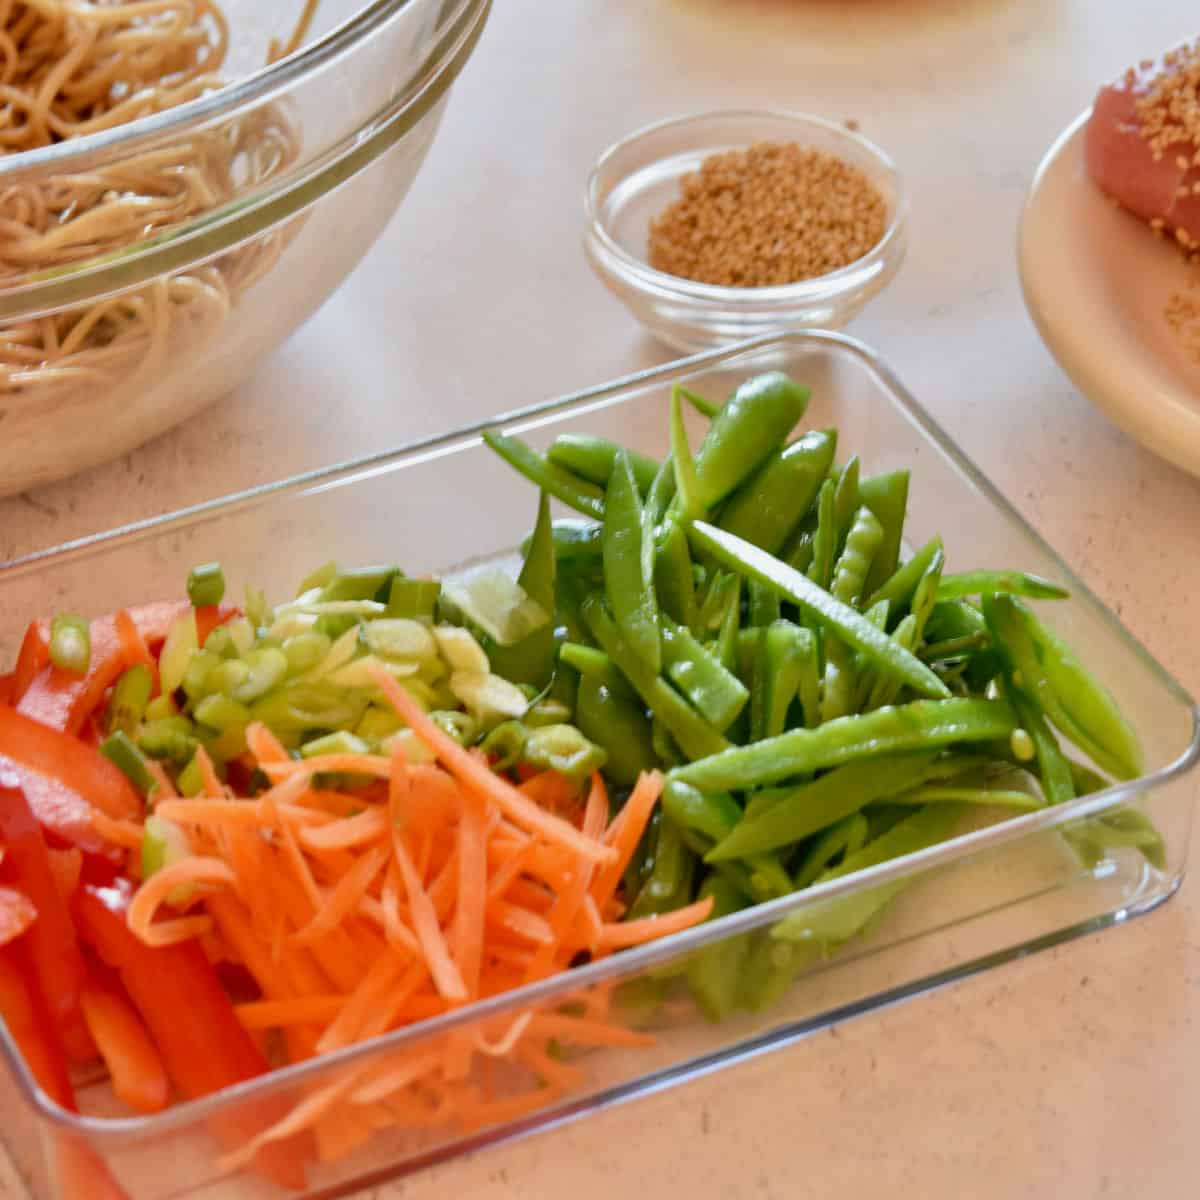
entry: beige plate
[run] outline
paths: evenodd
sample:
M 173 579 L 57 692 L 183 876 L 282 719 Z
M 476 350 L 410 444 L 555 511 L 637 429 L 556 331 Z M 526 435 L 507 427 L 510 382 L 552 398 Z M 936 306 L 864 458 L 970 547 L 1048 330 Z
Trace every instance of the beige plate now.
M 1200 362 L 1188 356 L 1181 338 L 1169 325 L 1163 312 L 1172 295 L 1182 292 L 1193 296 L 1200 309 L 1200 271 L 1192 270 L 1172 243 L 1154 237 L 1145 224 L 1114 206 L 1087 178 L 1083 160 L 1084 113 L 1059 137 L 1039 166 L 1026 203 L 1019 232 L 1019 263 L 1026 304 L 1048 348 L 1079 389 L 1128 433 L 1159 455 L 1200 476 Z M 1196 320 L 1194 342 L 1200 356 L 1200 320 Z

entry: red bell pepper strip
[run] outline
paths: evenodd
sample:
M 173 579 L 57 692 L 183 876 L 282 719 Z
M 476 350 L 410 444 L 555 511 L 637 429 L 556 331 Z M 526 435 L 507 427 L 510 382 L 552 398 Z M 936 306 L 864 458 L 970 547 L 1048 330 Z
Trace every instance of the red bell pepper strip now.
M 0 786 L 0 837 L 8 849 L 0 866 L 0 882 L 22 893 L 31 902 L 38 916 L 23 939 L 28 957 L 71 1060 L 82 1062 L 94 1057 L 94 1048 L 87 1034 L 78 1001 L 85 974 L 85 966 L 70 915 L 58 887 L 42 833 L 22 790 Z
M 0 948 L 0 1014 L 28 1069 L 41 1090 L 63 1108 L 75 1112 L 77 1107 L 62 1048 L 57 1038 L 54 1023 L 26 956 L 23 939 Z M 64 1133 L 59 1133 L 55 1150 L 59 1196 L 64 1200 L 129 1200 L 103 1163 L 92 1150 Z
M 163 601 L 124 610 L 120 614 L 98 618 L 90 623 L 90 659 L 87 673 L 82 676 L 47 665 L 49 654 L 22 693 L 17 706 L 21 712 L 45 724 L 70 733 L 78 733 L 89 716 L 98 709 L 106 693 L 125 669 L 160 647 L 173 623 L 189 609 L 188 601 Z M 216 625 L 228 620 L 237 610 L 229 606 L 211 606 L 196 610 L 198 634 L 202 642 Z M 141 644 L 121 635 L 118 618 L 123 615 L 121 625 L 130 620 Z
M 111 858 L 114 848 L 95 832 L 91 818 L 92 806 L 117 819 L 137 819 L 141 813 L 141 800 L 126 776 L 94 748 L 76 738 L 38 722 L 9 707 L 0 705 L 0 783 L 6 775 L 13 775 L 26 792 L 27 799 L 47 833 L 86 852 Z
M 0 947 L 6 945 L 24 933 L 36 919 L 37 912 L 32 903 L 24 894 L 11 888 L 0 886 Z
M 15 702 L 19 701 L 27 690 L 33 679 L 49 662 L 49 621 L 33 621 L 26 631 L 13 673 L 12 691 Z
M 10 705 L 15 703 L 14 693 L 15 689 L 15 672 L 11 672 L 10 674 L 0 675 L 0 703 Z
M 71 909 L 81 936 L 107 964 L 115 969 L 161 1056 L 169 1078 L 185 1099 L 196 1099 L 268 1072 L 270 1065 L 239 1021 L 212 965 L 196 940 L 165 947 L 148 947 L 129 930 L 125 918 L 133 887 L 122 879 L 106 889 L 85 883 L 74 895 Z M 293 1140 L 265 1145 L 254 1161 L 269 1177 L 287 1188 L 305 1187 L 304 1160 L 308 1154 Z M 252 1119 L 244 1109 L 232 1116 L 214 1119 L 213 1130 L 227 1145 L 236 1146 L 286 1113 L 277 1101 L 268 1101 Z
M 81 993 L 82 1010 L 89 1031 L 108 1069 L 116 1096 L 136 1111 L 147 1114 L 162 1111 L 169 1099 L 170 1085 L 159 1053 L 138 1016 L 117 985 L 104 977 L 99 970 L 92 969 Z

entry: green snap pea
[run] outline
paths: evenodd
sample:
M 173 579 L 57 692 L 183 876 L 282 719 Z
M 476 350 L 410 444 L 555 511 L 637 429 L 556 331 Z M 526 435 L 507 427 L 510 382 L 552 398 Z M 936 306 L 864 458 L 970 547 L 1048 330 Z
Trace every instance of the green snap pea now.
M 741 385 L 715 415 L 696 456 L 696 466 L 703 503 L 710 509 L 737 489 L 781 445 L 805 413 L 811 392 L 778 371 L 754 377 Z
M 1058 730 L 1104 770 L 1121 779 L 1136 778 L 1142 771 L 1142 755 L 1138 738 L 1109 694 L 1080 663 L 1071 650 L 1044 626 L 1024 604 L 1009 596 L 998 595 L 983 597 L 984 618 L 1021 689 L 1028 693 Z
M 596 642 L 611 658 L 653 714 L 659 718 L 689 759 L 702 758 L 726 748 L 728 744 L 723 737 L 690 706 L 686 700 L 658 675 L 651 671 L 642 659 L 630 649 L 598 596 L 590 596 L 583 604 L 582 615 Z
M 829 470 L 835 452 L 836 434 L 831 430 L 810 432 L 773 455 L 728 501 L 718 523 L 721 528 L 759 546 L 772 554 L 777 554 L 801 519 L 812 505 Z
M 549 684 L 554 672 L 556 649 L 554 626 L 552 619 L 534 629 L 510 646 L 501 645 L 491 638 L 486 639 L 484 646 L 493 672 L 513 682 L 543 688 Z M 555 605 L 556 558 L 548 495 L 543 491 L 539 497 L 537 518 L 518 578 L 519 587 L 547 614 L 553 614 Z
M 707 518 L 707 508 L 696 462 L 691 451 L 685 426 L 679 389 L 672 390 L 670 423 L 672 459 L 675 473 L 676 513 L 684 523 Z
M 699 950 L 689 958 L 686 975 L 690 991 L 701 1010 L 710 1021 L 719 1022 L 728 1016 L 734 1009 L 741 980 L 743 965 L 750 947 L 750 938 L 744 934 L 725 939 Z M 699 899 L 712 898 L 713 904 L 708 920 L 716 920 L 747 907 L 746 897 L 727 879 L 713 872 L 704 882 L 699 891 Z
M 700 624 L 692 562 L 686 532 L 682 525 L 672 522 L 658 546 L 654 567 L 654 583 L 660 609 L 679 624 L 695 630 Z
M 855 811 L 821 832 L 806 850 L 794 878 L 795 890 L 801 890 L 811 885 L 840 856 L 854 855 L 867 841 L 869 830 L 868 821 L 861 811 Z
M 809 579 L 822 589 L 827 589 L 831 582 L 837 546 L 836 512 L 835 508 L 836 484 L 831 480 L 826 480 L 821 487 L 817 502 L 817 525 L 811 542 L 812 552 L 811 561 L 806 573 Z
M 748 599 L 748 619 L 751 626 L 764 628 L 781 618 L 781 605 L 779 593 L 773 588 L 753 578 L 748 581 L 747 589 Z
M 1013 789 L 940 785 L 920 786 L 912 791 L 888 798 L 887 803 L 909 806 L 920 806 L 932 803 L 956 803 L 1008 808 L 1023 811 L 1032 811 L 1044 806 L 1043 801 L 1037 796 L 1029 792 Z
M 673 455 L 668 455 L 659 468 L 645 501 L 645 507 L 649 522 L 655 527 L 661 524 L 675 496 L 676 478 Z
M 603 537 L 605 592 L 618 629 L 629 646 L 656 675 L 661 668 L 662 653 L 658 607 L 653 578 L 654 566 L 654 545 L 652 531 L 647 528 L 628 457 L 618 453 L 606 497 Z
M 820 713 L 822 722 L 850 715 L 855 709 L 857 697 L 857 676 L 853 651 L 843 642 L 832 638 L 826 640 L 824 669 Z
M 937 590 L 937 600 L 942 601 L 976 595 L 1012 594 L 1041 599 L 1060 599 L 1069 597 L 1069 591 L 1054 583 L 1037 576 L 1017 571 L 976 570 L 943 576 Z
M 633 699 L 636 694 L 624 675 L 605 651 L 577 643 L 567 642 L 560 647 L 559 654 L 560 661 L 575 670 L 584 678 L 589 678 L 606 687 L 622 699 Z
M 614 460 L 621 447 L 609 440 L 602 437 L 576 433 L 565 433 L 557 436 L 545 454 L 548 461 L 601 488 L 606 486 L 611 476 Z M 629 450 L 630 464 L 638 487 L 644 496 L 652 485 L 660 464 L 647 456 Z
M 580 680 L 575 715 L 576 724 L 584 736 L 608 752 L 605 774 L 619 786 L 632 787 L 640 775 L 659 766 L 659 760 L 652 747 L 650 723 L 641 707 L 607 686 L 597 678 L 584 675 Z
M 689 902 L 697 859 L 684 843 L 678 828 L 664 815 L 658 826 L 653 865 L 629 911 L 629 918 L 637 919 L 670 911 Z
M 720 410 L 720 406 L 708 400 L 692 390 L 680 385 L 676 385 L 676 390 L 700 415 L 710 419 L 714 418 Z
M 910 475 L 906 469 L 866 478 L 860 482 L 860 502 L 872 511 L 883 528 L 883 539 L 873 560 L 862 590 L 863 595 L 872 595 L 895 571 L 898 565 L 906 514 Z
M 936 697 L 948 696 L 949 690 L 930 668 L 878 629 L 855 610 L 835 599 L 808 579 L 758 548 L 704 523 L 695 523 L 692 535 L 727 567 L 740 571 L 770 588 L 800 608 L 804 615 L 819 622 L 827 632 L 859 651 L 872 667 L 905 683 L 920 695 Z
M 676 624 L 667 617 L 662 622 L 663 660 L 667 676 L 711 725 L 720 732 L 724 732 L 735 720 L 749 699 L 747 690 L 740 680 L 694 638 L 687 629 Z
M 520 439 L 493 431 L 483 433 L 483 441 L 502 458 L 539 488 L 586 516 L 600 521 L 604 515 L 604 499 L 601 490 L 594 485 L 553 464 Z
M 727 670 L 735 671 L 737 667 L 738 653 L 738 641 L 741 630 L 740 617 L 742 580 L 740 576 L 734 575 L 730 598 L 718 634 L 715 647 L 716 655 Z
M 1020 726 L 1027 732 L 1033 743 L 1038 775 L 1047 803 L 1053 806 L 1064 803 L 1076 797 L 1069 766 L 1041 710 L 1034 699 L 1013 684 L 1010 675 L 1006 690 Z
M 773 737 L 782 734 L 787 724 L 788 712 L 794 700 L 799 699 L 806 723 L 817 721 L 818 653 L 816 638 L 812 631 L 782 620 L 772 624 L 763 631 L 763 644 L 765 684 L 763 702 L 762 737 Z
M 940 538 L 935 536 L 920 549 L 904 564 L 897 569 L 866 601 L 867 608 L 884 599 L 888 599 L 892 620 L 898 620 L 909 610 L 914 592 L 937 554 L 945 552 Z
M 834 524 L 837 531 L 837 537 L 834 549 L 835 560 L 840 550 L 857 511 L 860 506 L 859 492 L 860 463 L 857 456 L 852 456 L 838 475 L 834 500 Z
M 811 904 L 787 916 L 772 928 L 771 937 L 778 940 L 815 944 L 827 953 L 848 941 L 873 923 L 896 895 L 916 880 L 911 875 L 870 889 Z M 950 804 L 932 804 L 918 810 L 854 854 L 846 856 L 840 865 L 823 873 L 818 882 L 840 877 L 914 853 L 945 840 L 950 835 L 961 816 L 961 807 Z
M 813 729 L 793 729 L 779 736 L 752 745 L 731 748 L 677 769 L 672 775 L 703 790 L 741 790 L 768 785 L 807 773 L 889 753 L 915 752 L 960 743 L 985 742 L 1008 738 L 1017 726 L 1011 707 L 1002 700 L 955 698 L 937 701 L 921 700 L 864 714 L 840 718 Z
M 871 562 L 881 546 L 883 537 L 883 527 L 870 509 L 862 505 L 855 513 L 845 540 L 843 548 L 833 568 L 830 591 L 834 598 L 848 605 L 856 605 L 861 597 Z
M 770 806 L 753 818 L 745 818 L 705 858 L 711 864 L 775 850 L 798 842 L 883 798 L 908 791 L 928 779 L 934 756 L 932 752 L 916 755 L 887 755 L 842 766 L 801 787 L 781 790 Z

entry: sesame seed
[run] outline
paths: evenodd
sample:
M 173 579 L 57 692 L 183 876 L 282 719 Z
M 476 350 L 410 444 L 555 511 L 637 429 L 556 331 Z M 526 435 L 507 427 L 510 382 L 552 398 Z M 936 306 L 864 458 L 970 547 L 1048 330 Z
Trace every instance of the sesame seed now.
M 880 242 L 886 229 L 887 207 L 878 190 L 861 170 L 839 158 L 792 143 L 762 142 L 743 150 L 712 155 L 701 163 L 699 170 L 680 180 L 680 196 L 651 222 L 647 259 L 653 268 L 689 280 L 730 287 L 776 286 L 826 274 L 858 260 Z

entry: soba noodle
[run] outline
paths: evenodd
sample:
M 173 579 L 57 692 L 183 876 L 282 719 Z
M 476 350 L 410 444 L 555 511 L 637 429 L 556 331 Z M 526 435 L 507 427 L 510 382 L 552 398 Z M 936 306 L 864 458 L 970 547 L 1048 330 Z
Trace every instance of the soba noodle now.
M 212 0 L 0 0 L 0 154 L 10 155 L 108 129 L 185 102 L 218 87 L 228 40 L 227 19 Z M 17 182 L 0 191 L 0 283 L 123 249 L 142 238 L 219 206 L 246 188 L 285 169 L 298 155 L 298 136 L 277 104 L 250 115 L 98 169 Z M 56 396 L 59 389 L 113 383 L 130 389 L 154 383 L 166 363 L 205 344 L 216 334 L 241 294 L 271 269 L 295 228 L 264 236 L 202 268 L 159 279 L 120 296 L 45 317 L 0 325 L 0 392 Z M 317 3 L 307 0 L 294 34 L 282 45 L 271 43 L 271 59 L 291 52 L 301 41 Z

